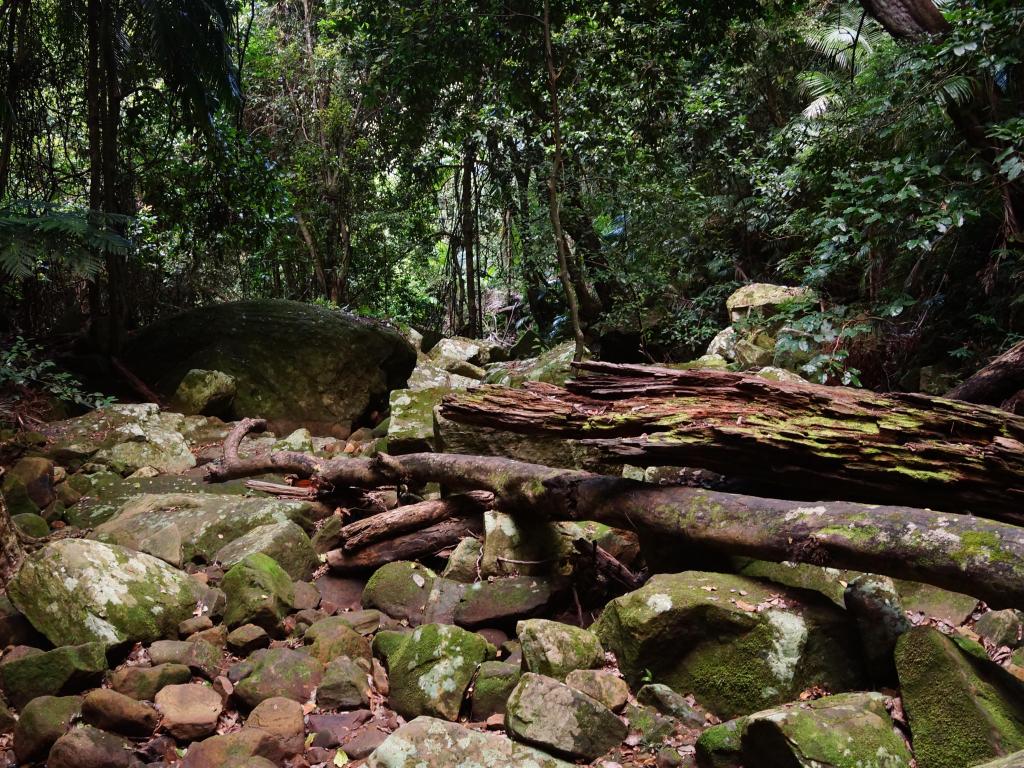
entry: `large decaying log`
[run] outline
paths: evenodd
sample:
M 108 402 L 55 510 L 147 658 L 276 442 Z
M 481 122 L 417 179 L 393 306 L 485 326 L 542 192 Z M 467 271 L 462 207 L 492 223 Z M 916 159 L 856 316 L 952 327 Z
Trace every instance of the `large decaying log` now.
M 588 374 L 561 388 L 539 382 L 524 389 L 485 387 L 445 397 L 440 413 L 448 420 L 524 433 L 578 439 L 628 463 L 646 466 L 669 465 L 698 467 L 753 480 L 773 493 L 798 498 L 835 498 L 908 504 L 1024 523 L 1024 418 L 990 407 L 916 394 L 880 395 L 865 390 L 766 380 L 758 376 L 711 370 L 688 371 L 606 363 L 584 363 L 578 366 Z
M 455 545 L 465 537 L 480 535 L 483 527 L 481 517 L 445 519 L 428 527 L 371 544 L 355 552 L 338 549 L 327 552 L 327 561 L 332 570 L 343 573 L 367 570 L 398 560 L 411 560 L 430 555 Z
M 338 537 L 344 550 L 349 551 L 361 549 L 379 541 L 392 538 L 398 534 L 420 529 L 453 517 L 467 517 L 481 514 L 492 505 L 494 495 L 487 492 L 471 492 L 442 499 L 425 501 L 400 507 L 350 523 L 342 528 Z
M 524 518 L 579 521 L 592 520 L 722 552 L 778 561 L 804 562 L 890 575 L 971 594 L 996 607 L 1024 608 L 1024 528 L 968 516 L 897 506 L 876 506 L 845 502 L 803 503 L 716 492 L 678 486 L 656 486 L 619 478 L 544 467 L 500 458 L 437 454 L 317 461 L 301 454 L 276 453 L 239 461 L 236 448 L 247 431 L 266 427 L 262 421 L 246 420 L 238 424 L 226 442 L 223 462 L 210 468 L 208 478 L 214 481 L 279 470 L 312 476 L 319 482 L 341 485 L 423 484 L 436 481 L 457 490 L 487 490 L 495 495 L 497 505 Z M 395 540 L 380 544 L 393 560 L 406 555 L 395 552 Z

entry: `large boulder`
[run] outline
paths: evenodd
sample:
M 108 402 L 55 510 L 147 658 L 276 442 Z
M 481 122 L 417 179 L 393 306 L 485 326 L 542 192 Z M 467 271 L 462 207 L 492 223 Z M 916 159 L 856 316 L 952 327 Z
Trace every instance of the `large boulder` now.
M 265 700 L 277 697 L 287 698 L 302 703 L 307 702 L 320 683 L 324 672 L 322 663 L 304 651 L 287 648 L 272 648 L 256 650 L 244 664 L 246 674 L 235 687 L 235 695 L 246 707 L 253 708 Z
M 708 729 L 697 742 L 697 763 L 700 768 L 736 768 L 759 765 L 814 766 L 818 768 L 908 768 L 912 765 L 910 753 L 903 740 L 896 732 L 886 706 L 885 697 L 878 693 L 847 693 L 755 713 Z
M 596 636 L 590 631 L 574 626 L 544 619 L 531 619 L 517 623 L 517 635 L 521 645 L 524 670 L 563 680 L 573 670 L 599 668 L 604 662 L 604 649 Z
M 197 583 L 182 572 L 147 554 L 95 541 L 80 539 L 65 539 L 52 542 L 29 556 L 8 585 L 8 596 L 29 621 L 56 646 L 73 645 L 97 641 L 109 644 L 144 641 L 175 635 L 180 622 L 192 616 L 197 600 Z
M 488 643 L 479 635 L 451 625 L 429 624 L 420 627 L 403 637 L 386 655 L 390 689 L 389 702 L 396 712 L 408 719 L 423 715 L 437 716 L 450 720 L 457 720 L 461 708 L 463 697 L 478 667 L 488 656 Z
M 915 755 L 919 768 L 961 768 L 974 765 L 1024 749 L 1024 685 L 996 664 L 964 651 L 951 639 L 934 629 L 923 626 L 913 628 L 902 635 L 896 645 L 895 657 L 903 704 L 912 731 Z
M 733 717 L 796 699 L 804 689 L 817 685 L 830 691 L 841 692 L 859 687 L 863 680 L 859 641 L 853 624 L 839 608 L 816 593 L 793 590 L 771 589 L 756 581 L 732 575 L 698 572 L 656 575 L 644 587 L 610 602 L 593 628 L 606 649 L 615 653 L 624 676 L 634 687 L 643 682 L 662 682 L 682 693 L 692 693 L 699 702 L 720 717 Z
M 384 406 L 389 391 L 404 385 L 416 362 L 416 352 L 397 330 L 338 310 L 285 300 L 263 300 L 228 303 L 191 310 L 147 326 L 130 341 L 124 354 L 128 367 L 162 394 L 171 395 L 191 369 L 217 370 L 235 377 L 237 386 L 231 412 L 234 417 L 258 417 L 324 424 L 353 422 L 371 406 Z
M 155 403 L 141 404 L 117 404 L 94 410 L 84 416 L 48 424 L 44 429 L 49 442 L 44 450 L 48 456 L 63 464 L 74 467 L 87 462 L 109 466 L 113 471 L 123 475 L 128 475 L 144 467 L 150 467 L 166 474 L 178 474 L 194 467 L 196 460 L 182 431 L 188 427 L 186 417 L 178 413 L 162 412 Z
M 227 603 L 223 623 L 232 628 L 251 623 L 273 632 L 294 604 L 294 587 L 292 579 L 273 559 L 261 553 L 247 555 L 225 574 L 221 586 L 227 597 Z
M 22 707 L 37 697 L 75 693 L 99 682 L 108 666 L 103 643 L 86 643 L 78 646 L 65 646 L 46 652 L 30 652 L 13 659 L 6 658 L 0 666 L 0 685 L 7 700 L 17 707 Z
M 294 581 L 308 579 L 319 565 L 319 559 L 307 534 L 299 525 L 289 520 L 258 526 L 226 545 L 217 552 L 215 559 L 226 568 L 231 568 L 250 554 L 262 553 L 275 560 Z
M 419 717 L 396 731 L 371 754 L 367 763 L 368 768 L 481 768 L 570 768 L 570 764 L 539 751 L 516 743 L 503 735 L 472 730 L 461 725 L 429 717 Z
M 627 736 L 627 727 L 612 711 L 591 697 L 551 678 L 528 672 L 523 675 L 507 702 L 506 724 L 510 732 L 519 739 L 574 758 L 595 759 L 617 745 Z
M 55 486 L 55 469 L 52 461 L 41 457 L 26 457 L 21 459 L 4 473 L 2 491 L 8 510 L 12 515 L 36 513 L 50 505 L 56 497 Z
M 795 287 L 777 285 L 765 283 L 753 283 L 743 286 L 730 295 L 725 304 L 732 322 L 736 322 L 758 312 L 764 318 L 775 314 L 780 305 L 797 300 L 812 299 L 816 296 L 811 289 L 799 286 Z
M 224 547 L 261 526 L 293 522 L 310 525 L 311 505 L 307 502 L 268 498 L 250 498 L 225 494 L 199 492 L 191 493 L 143 494 L 130 499 L 113 518 L 95 528 L 91 535 L 98 540 L 145 552 L 179 567 L 190 562 L 211 562 Z
M 187 415 L 199 415 L 218 416 L 228 414 L 237 389 L 237 382 L 234 377 L 219 371 L 192 369 L 186 374 L 179 384 L 171 400 L 172 409 Z

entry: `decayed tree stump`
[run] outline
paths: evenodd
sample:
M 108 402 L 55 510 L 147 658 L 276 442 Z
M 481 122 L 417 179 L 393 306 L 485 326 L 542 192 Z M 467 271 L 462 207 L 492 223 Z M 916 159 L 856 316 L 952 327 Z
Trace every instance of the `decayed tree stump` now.
M 991 407 L 916 394 L 882 395 L 858 389 L 772 381 L 757 376 L 710 370 L 683 371 L 642 366 L 584 362 L 578 367 L 588 374 L 562 387 L 536 383 L 523 390 L 486 387 L 445 397 L 440 414 L 454 421 L 534 435 L 562 436 L 600 447 L 607 455 L 632 464 L 702 467 L 731 476 L 751 479 L 779 494 L 793 498 L 833 498 L 914 505 L 1024 523 L 1024 418 Z

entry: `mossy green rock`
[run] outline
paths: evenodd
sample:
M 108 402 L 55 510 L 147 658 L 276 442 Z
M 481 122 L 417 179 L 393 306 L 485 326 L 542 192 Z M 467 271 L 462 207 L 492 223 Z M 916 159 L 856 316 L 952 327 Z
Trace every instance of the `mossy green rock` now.
M 363 607 L 376 608 L 396 620 L 406 620 L 411 624 L 417 624 L 422 621 L 424 612 L 436 575 L 433 571 L 417 563 L 409 561 L 396 561 L 385 565 L 375 571 L 365 586 L 362 597 Z
M 183 664 L 166 663 L 149 667 L 137 666 L 123 667 L 114 671 L 110 678 L 111 688 L 117 692 L 137 700 L 153 701 L 158 691 L 169 685 L 178 685 L 190 683 L 192 675 L 190 668 Z
M 392 733 L 369 757 L 367 763 L 368 768 L 571 768 L 570 764 L 535 749 L 516 743 L 504 735 L 473 730 L 459 724 L 430 717 L 419 717 Z
M 30 513 L 24 513 L 11 516 L 12 521 L 19 530 L 28 536 L 36 538 L 42 538 L 46 536 L 50 533 L 50 527 L 46 520 L 38 514 Z
M 700 768 L 736 768 L 740 766 L 775 765 L 799 768 L 908 768 L 912 765 L 910 753 L 901 737 L 896 733 L 885 705 L 885 697 L 877 693 L 849 693 L 798 703 L 760 712 L 707 729 L 697 743 L 697 763 Z
M 182 572 L 155 557 L 121 547 L 83 539 L 65 539 L 52 542 L 28 556 L 8 586 L 8 596 L 29 621 L 56 646 L 98 641 L 109 644 L 151 640 L 176 634 L 178 624 L 192 615 L 198 596 L 197 583 Z
M 563 534 L 559 524 L 541 520 L 524 520 L 496 510 L 486 510 L 484 514 L 485 535 L 480 565 L 481 576 L 549 575 L 558 571 L 560 563 L 570 555 L 571 543 Z
M 773 315 L 781 304 L 797 300 L 810 300 L 816 298 L 813 289 L 800 286 L 791 287 L 765 283 L 752 283 L 740 287 L 727 298 L 726 306 L 733 323 L 754 313 L 767 317 Z
M 53 461 L 40 457 L 26 457 L 19 460 L 5 472 L 3 477 L 2 492 L 9 511 L 13 515 L 36 513 L 45 508 L 56 498 Z
M 108 666 L 103 643 L 86 643 L 74 646 L 65 646 L 46 652 L 27 655 L 0 665 L 0 685 L 7 700 L 16 707 L 21 708 L 36 697 L 75 693 L 99 682 Z
M 507 702 L 506 728 L 518 739 L 570 757 L 593 760 L 619 744 L 627 736 L 627 727 L 609 709 L 590 697 L 552 678 L 528 672 L 523 675 Z
M 498 661 L 485 661 L 479 666 L 471 697 L 471 716 L 473 721 L 482 722 L 493 715 L 506 713 L 506 702 L 522 675 L 520 665 Z
M 1006 757 L 997 759 L 991 762 L 987 762 L 976 768 L 1024 768 L 1024 751 L 1020 751 Z
M 221 586 L 227 597 L 227 606 L 223 621 L 229 628 L 251 623 L 269 630 L 275 629 L 287 614 L 294 601 L 294 586 L 291 578 L 274 560 L 266 555 L 259 553 L 248 555 L 225 574 Z
M 191 310 L 150 325 L 133 338 L 124 352 L 126 365 L 163 395 L 171 395 L 190 369 L 219 370 L 234 377 L 238 384 L 231 411 L 234 418 L 246 416 L 302 421 L 351 423 L 373 404 L 382 404 L 390 390 L 404 385 L 416 362 L 415 351 L 397 330 L 338 310 L 286 300 L 257 300 L 221 304 Z
M 253 668 L 235 687 L 235 696 L 250 709 L 268 698 L 283 697 L 302 703 L 306 703 L 322 680 L 324 669 L 322 664 L 303 650 L 293 650 L 289 648 L 258 649 L 248 658 Z
M 996 664 L 963 651 L 951 639 L 934 629 L 922 626 L 913 628 L 898 640 L 895 655 L 903 702 L 912 733 L 915 753 L 919 768 L 963 768 L 1024 749 L 1024 686 Z
M 979 618 L 975 625 L 976 632 L 997 646 L 1007 646 L 1016 649 L 1021 643 L 1021 637 L 1024 630 L 1024 614 L 1014 608 L 996 611 L 990 611 Z
M 777 563 L 759 560 L 749 560 L 737 572 L 743 576 L 771 582 L 794 588 L 807 589 L 819 592 L 827 597 L 840 607 L 844 607 L 844 594 L 847 584 L 860 575 L 859 572 L 830 568 L 803 563 L 781 562 Z
M 402 641 L 387 657 L 390 689 L 389 700 L 393 709 L 407 719 L 423 715 L 435 716 L 450 720 L 457 720 L 464 695 L 479 665 L 488 657 L 488 643 L 481 636 L 455 626 L 440 624 L 428 624 L 403 637 Z
M 452 390 L 447 387 L 432 387 L 418 390 L 406 389 L 392 391 L 390 398 L 390 420 L 387 434 L 388 452 L 397 455 L 408 453 L 433 451 L 436 447 L 434 429 L 434 408 L 440 403 L 443 396 Z
M 317 689 L 316 698 L 317 706 L 323 709 L 352 709 L 365 706 L 369 703 L 370 687 L 366 668 L 347 656 L 339 656 L 326 665 L 322 680 Z
M 618 712 L 626 705 L 629 694 L 629 689 L 625 681 L 610 671 L 591 669 L 578 669 L 570 672 L 566 677 L 565 681 L 567 685 L 586 694 L 600 702 L 613 711 Z
M 179 567 L 189 562 L 212 562 L 224 547 L 263 525 L 291 523 L 310 525 L 311 505 L 306 502 L 265 498 L 249 498 L 233 495 L 200 492 L 191 493 L 142 494 L 130 499 L 113 518 L 95 528 L 92 536 L 97 539 L 149 553 Z M 310 547 L 297 555 L 295 562 L 312 557 Z
M 837 692 L 859 687 L 863 680 L 859 643 L 854 627 L 844 612 L 817 593 L 768 587 L 752 579 L 717 573 L 686 572 L 654 576 L 644 587 L 610 602 L 592 629 L 618 660 L 621 672 L 634 687 L 643 682 L 661 682 L 682 693 L 692 693 L 698 702 L 720 717 L 733 717 L 797 698 L 799 692 L 816 685 Z M 767 602 L 775 594 L 782 599 Z
M 454 624 L 470 628 L 486 626 L 504 626 L 523 618 L 533 616 L 550 604 L 556 592 L 552 581 L 542 577 L 524 577 L 496 578 L 465 585 L 459 601 L 454 609 Z
M 518 622 L 516 633 L 522 648 L 523 668 L 534 673 L 564 680 L 567 674 L 578 669 L 590 669 L 602 666 L 604 662 L 604 649 L 599 639 L 591 632 L 578 627 L 544 619 L 532 619 Z
M 262 553 L 274 559 L 293 580 L 307 580 L 319 565 L 319 559 L 310 539 L 304 530 L 294 522 L 288 521 L 270 523 L 256 527 L 223 547 L 215 554 L 215 560 L 219 562 L 226 568 L 231 568 L 250 554 Z
M 323 619 L 311 625 L 304 635 L 305 642 L 310 643 L 309 652 L 325 664 L 338 657 L 344 656 L 369 663 L 371 656 L 370 642 L 351 626 L 351 622 L 340 615 Z
M 187 372 L 179 384 L 170 402 L 171 408 L 176 411 L 188 415 L 199 415 L 218 416 L 228 414 L 237 389 L 237 382 L 234 377 L 220 371 L 213 370 L 193 369 Z
M 83 699 L 79 696 L 56 697 L 52 696 L 41 696 L 28 703 L 23 710 L 14 731 L 13 746 L 19 762 L 24 764 L 43 759 L 55 741 L 68 730 L 73 720 L 80 717 Z
M 474 537 L 470 536 L 461 540 L 449 557 L 441 576 L 456 581 L 469 584 L 474 583 L 477 579 L 477 564 L 480 559 L 482 551 L 482 543 Z
M 144 467 L 152 467 L 162 473 L 178 474 L 194 467 L 197 462 L 181 430 L 185 427 L 186 419 L 182 414 L 161 411 L 156 404 L 120 404 L 97 409 L 81 417 L 48 424 L 45 430 L 50 442 L 45 450 L 48 456 L 63 464 L 76 468 L 86 462 L 104 465 L 123 476 Z
M 921 613 L 929 617 L 937 618 L 953 626 L 959 626 L 969 618 L 977 604 L 977 598 L 965 594 L 948 591 L 926 584 L 898 579 L 893 579 L 894 583 L 899 594 L 904 608 L 908 611 Z

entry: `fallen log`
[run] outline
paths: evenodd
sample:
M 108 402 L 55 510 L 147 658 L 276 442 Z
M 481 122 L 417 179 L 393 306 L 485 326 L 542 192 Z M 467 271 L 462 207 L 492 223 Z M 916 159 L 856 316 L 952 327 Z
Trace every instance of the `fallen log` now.
M 946 396 L 950 398 L 975 403 L 998 405 L 1009 412 L 1020 413 L 1017 409 L 1024 398 L 1024 340 L 1015 345 L 955 387 Z
M 457 490 L 489 490 L 500 507 L 525 519 L 585 521 L 591 520 L 729 554 L 858 570 L 913 580 L 972 595 L 997 608 L 1024 608 L 1024 528 L 974 517 L 899 506 L 877 506 L 846 502 L 798 502 L 710 491 L 680 486 L 657 486 L 620 478 L 546 467 L 499 458 L 428 453 L 321 461 L 299 454 L 270 454 L 240 461 L 232 450 L 250 430 L 265 429 L 265 422 L 249 419 L 239 423 L 225 442 L 225 459 L 208 469 L 208 479 L 213 481 L 283 469 L 302 475 L 301 467 L 315 467 L 316 481 L 344 485 L 439 482 Z M 380 551 L 398 560 L 393 540 L 379 544 Z
M 974 514 L 1024 524 L 1024 419 L 995 408 L 917 394 L 882 395 L 859 389 L 773 381 L 752 375 L 710 370 L 691 371 L 592 362 L 578 365 L 589 374 L 560 387 L 536 382 L 523 389 L 485 387 L 445 397 L 440 415 L 458 422 L 533 435 L 558 436 L 601 448 L 607 456 L 641 466 L 669 465 L 699 467 L 754 481 L 771 493 L 804 499 L 826 497 L 873 502 L 884 501 Z
M 483 527 L 482 519 L 478 517 L 445 519 L 428 527 L 371 544 L 354 553 L 340 549 L 332 550 L 326 554 L 328 566 L 334 571 L 344 573 L 371 570 L 395 560 L 411 560 L 430 555 L 455 545 L 465 537 L 481 535 Z
M 350 552 L 409 531 L 417 530 L 449 518 L 478 515 L 490 507 L 494 498 L 492 493 L 476 491 L 437 500 L 429 500 L 400 507 L 353 522 L 343 527 L 338 535 L 342 550 Z

